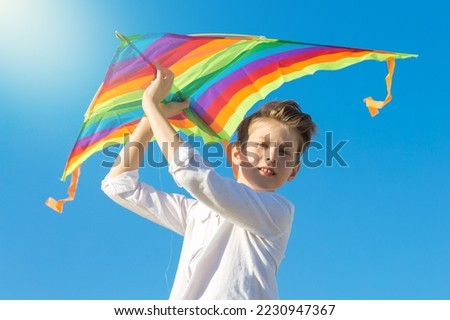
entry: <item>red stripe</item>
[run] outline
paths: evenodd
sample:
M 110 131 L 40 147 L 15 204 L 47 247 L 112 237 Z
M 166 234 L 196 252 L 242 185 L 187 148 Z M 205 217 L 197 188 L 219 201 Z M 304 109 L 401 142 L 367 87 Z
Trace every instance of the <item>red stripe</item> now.
M 99 97 L 104 93 L 119 86 L 123 85 L 123 84 L 131 81 L 137 79 L 154 74 L 153 70 L 154 69 L 149 66 L 148 68 L 143 68 L 131 74 L 127 74 L 117 79 L 113 82 L 111 81 L 107 83 L 104 83 L 101 93 L 100 92 Z
M 195 40 L 191 40 L 187 42 L 182 45 L 175 48 L 159 56 L 158 59 L 162 66 L 169 68 L 173 65 L 177 63 L 178 61 L 189 53 L 206 44 L 214 40 L 215 39 L 201 38 L 196 38 Z

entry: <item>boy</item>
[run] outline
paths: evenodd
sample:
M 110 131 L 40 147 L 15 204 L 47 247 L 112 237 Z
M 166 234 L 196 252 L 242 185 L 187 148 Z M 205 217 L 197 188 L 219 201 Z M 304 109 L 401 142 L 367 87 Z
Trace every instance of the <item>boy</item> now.
M 184 236 L 182 251 L 170 299 L 278 299 L 276 274 L 285 252 L 294 216 L 294 206 L 287 199 L 273 192 L 287 181 L 292 181 L 300 168 L 299 156 L 309 144 L 316 127 L 309 115 L 302 113 L 294 101 L 273 102 L 243 121 L 238 129 L 238 141 L 232 146 L 232 163 L 239 168 L 237 181 L 219 176 L 211 167 L 207 166 L 196 151 L 181 139 L 166 119 L 180 112 L 189 105 L 189 101 L 160 105 L 160 101 L 169 93 L 173 82 L 173 75 L 169 70 L 157 67 L 157 76 L 144 93 L 142 101 L 145 115 L 131 136 L 129 142 L 142 147 L 129 149 L 129 161 L 121 161 L 124 156 L 123 149 L 115 164 L 102 184 L 103 191 L 116 202 L 136 213 Z M 193 198 L 161 192 L 146 184 L 139 182 L 137 170 L 147 144 L 154 135 L 169 164 L 169 169 L 178 185 L 186 189 Z

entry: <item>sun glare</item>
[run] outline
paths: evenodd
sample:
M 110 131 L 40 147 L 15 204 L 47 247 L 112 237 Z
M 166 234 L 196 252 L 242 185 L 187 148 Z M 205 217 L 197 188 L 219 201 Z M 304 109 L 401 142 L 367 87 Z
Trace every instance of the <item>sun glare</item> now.
M 20 86 L 26 83 L 29 86 L 37 85 L 42 86 L 48 83 L 54 83 L 59 81 L 62 73 L 69 74 L 77 71 L 77 59 L 82 58 L 83 54 L 76 51 L 77 46 L 88 29 L 90 20 L 84 12 L 80 12 L 81 6 L 76 7 L 65 1 L 42 0 L 38 1 L 30 0 L 0 0 L 0 34 L 2 41 L 2 50 L 0 50 L 0 65 L 3 75 L 8 81 Z M 83 23 L 79 23 L 82 16 Z

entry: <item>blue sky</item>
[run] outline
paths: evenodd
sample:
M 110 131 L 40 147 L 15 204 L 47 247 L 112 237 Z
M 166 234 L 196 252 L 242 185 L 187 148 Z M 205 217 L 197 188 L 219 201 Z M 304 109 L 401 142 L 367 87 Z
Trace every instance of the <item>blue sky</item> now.
M 157 32 L 198 33 L 214 32 L 251 34 L 309 42 L 417 53 L 420 59 L 398 60 L 394 77 L 392 102 L 372 119 L 361 101 L 365 97 L 385 98 L 385 63 L 366 62 L 335 72 L 323 72 L 289 83 L 270 95 L 267 99 L 295 99 L 321 128 L 316 140 L 324 144 L 325 132 L 332 132 L 334 143 L 348 141 L 339 153 L 349 166 L 343 168 L 335 161 L 329 166 L 302 169 L 296 181 L 285 186 L 280 192 L 296 204 L 296 217 L 286 256 L 279 273 L 280 296 L 284 299 L 450 299 L 450 207 L 449 180 L 450 136 L 448 94 L 450 68 L 445 55 L 449 48 L 449 24 L 443 2 L 433 0 L 420 5 L 408 1 L 382 0 L 375 2 L 349 1 L 278 1 L 275 5 L 252 1 L 227 1 L 219 7 L 214 1 L 100 1 L 6 0 L 0 13 L 0 32 L 2 43 L 0 54 L 0 105 L 2 112 L 0 131 L 3 138 L 0 180 L 0 299 L 167 299 L 176 269 L 181 242 L 180 237 L 126 211 L 110 201 L 100 190 L 100 182 L 108 171 L 99 164 L 106 158 L 99 154 L 89 159 L 83 167 L 76 201 L 67 205 L 61 216 L 43 205 L 47 196 L 64 197 L 68 184 L 59 181 L 68 154 L 77 136 L 86 109 L 105 73 L 118 43 L 114 30 L 127 34 Z M 148 168 L 142 169 L 142 178 L 167 192 L 184 192 L 177 188 L 165 169 Z M 324 158 L 324 150 L 311 155 Z M 231 175 L 229 170 L 221 168 L 222 174 Z

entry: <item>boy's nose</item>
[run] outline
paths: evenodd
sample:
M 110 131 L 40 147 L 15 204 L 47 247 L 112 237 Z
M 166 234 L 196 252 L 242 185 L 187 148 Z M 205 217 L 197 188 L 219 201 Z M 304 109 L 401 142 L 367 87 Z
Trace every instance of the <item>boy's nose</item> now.
M 276 147 L 271 147 L 266 150 L 266 158 L 265 160 L 267 165 L 272 166 L 276 164 L 277 158 L 277 152 L 278 152 Z
M 266 162 L 266 166 L 267 164 L 270 168 L 271 167 L 275 166 L 276 162 L 276 160 L 275 159 L 267 158 L 265 162 Z

